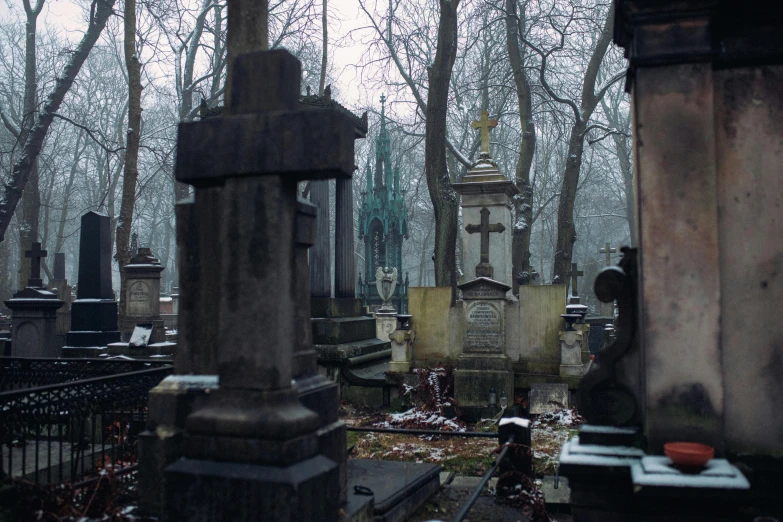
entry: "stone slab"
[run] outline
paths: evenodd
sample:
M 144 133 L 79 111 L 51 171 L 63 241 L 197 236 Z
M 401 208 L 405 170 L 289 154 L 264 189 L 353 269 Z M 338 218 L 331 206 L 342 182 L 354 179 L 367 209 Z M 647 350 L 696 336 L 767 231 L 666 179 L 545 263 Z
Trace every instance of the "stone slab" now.
M 116 301 L 110 300 L 86 299 L 78 299 L 71 304 L 71 331 L 116 331 L 118 328 L 118 306 Z
M 348 317 L 346 318 L 314 318 L 312 321 L 313 343 L 317 345 L 320 344 L 340 344 L 376 338 L 376 323 L 373 318 L 365 317 Z
M 404 462 L 382 461 L 363 459 L 349 459 L 348 466 L 349 504 L 356 495 L 355 486 L 363 486 L 373 491 L 375 522 L 400 522 L 406 520 L 440 488 L 440 469 L 439 465 Z
M 539 414 L 560 409 L 569 407 L 569 393 L 567 384 L 557 383 L 535 383 L 531 385 L 529 400 L 529 412 L 532 414 Z
M 279 522 L 310 521 L 338 521 L 338 471 L 336 463 L 319 455 L 287 467 L 278 467 L 249 464 L 190 459 L 181 459 L 165 469 L 165 497 L 163 520 L 169 522 L 187 520 L 191 522 L 249 522 L 264 519 Z

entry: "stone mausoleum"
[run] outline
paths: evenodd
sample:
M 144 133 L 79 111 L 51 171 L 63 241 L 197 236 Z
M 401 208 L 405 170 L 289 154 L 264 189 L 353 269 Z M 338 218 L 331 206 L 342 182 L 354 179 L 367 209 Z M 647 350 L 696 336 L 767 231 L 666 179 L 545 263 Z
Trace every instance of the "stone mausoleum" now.
M 400 280 L 393 297 L 392 302 L 399 313 L 407 313 L 408 308 L 407 291 L 407 278 L 403 277 L 402 256 L 402 243 L 408 236 L 407 212 L 404 199 L 405 191 L 400 188 L 400 175 L 399 166 L 392 166 L 391 141 L 386 125 L 385 106 L 385 96 L 381 96 L 380 130 L 376 142 L 375 167 L 373 172 L 368 160 L 366 171 L 366 191 L 362 192 L 363 199 L 359 222 L 359 239 L 364 241 L 364 280 L 359 282 L 359 293 L 363 296 L 365 305 L 373 312 L 381 305 L 382 301 L 375 284 L 375 274 L 378 267 L 397 268 Z

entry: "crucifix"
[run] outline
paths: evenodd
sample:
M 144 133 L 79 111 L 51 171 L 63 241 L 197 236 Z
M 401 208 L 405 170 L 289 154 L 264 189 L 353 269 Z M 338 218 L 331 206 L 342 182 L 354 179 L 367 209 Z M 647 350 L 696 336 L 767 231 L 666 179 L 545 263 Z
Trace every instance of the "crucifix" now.
M 481 135 L 481 144 L 480 153 L 489 155 L 489 128 L 494 128 L 498 125 L 498 120 L 488 118 L 488 113 L 486 110 L 482 110 L 480 120 L 474 121 L 471 124 L 474 129 L 480 129 Z
M 579 276 L 584 276 L 584 272 L 577 269 L 577 264 L 572 262 L 570 275 L 571 279 L 572 296 L 578 297 L 577 280 Z
M 41 259 L 47 257 L 48 253 L 46 250 L 41 250 L 41 242 L 36 242 L 31 244 L 31 250 L 25 252 L 25 257 L 30 258 L 31 262 L 30 278 L 29 278 L 27 286 L 34 288 L 39 288 L 43 287 L 43 284 L 40 273 L 41 267 Z
M 479 225 L 468 225 L 464 228 L 469 234 L 480 233 L 480 262 L 476 267 L 476 277 L 484 277 L 493 278 L 493 268 L 489 261 L 489 233 L 502 233 L 506 229 L 502 223 L 489 224 L 489 217 L 490 211 L 485 207 L 480 210 L 481 222 Z
M 610 243 L 606 242 L 608 243 L 605 243 L 605 247 L 600 249 L 599 252 L 605 254 L 606 262 L 606 266 L 610 266 L 611 264 L 611 255 L 612 253 L 616 253 L 617 249 L 613 247 L 610 247 Z

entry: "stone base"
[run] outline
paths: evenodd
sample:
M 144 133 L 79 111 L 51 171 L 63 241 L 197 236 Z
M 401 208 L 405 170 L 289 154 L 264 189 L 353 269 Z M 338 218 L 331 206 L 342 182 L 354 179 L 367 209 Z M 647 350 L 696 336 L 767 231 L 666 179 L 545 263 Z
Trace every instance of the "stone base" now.
M 584 372 L 584 366 L 581 364 L 574 365 L 560 364 L 560 376 L 565 377 L 579 377 L 583 376 Z
M 411 368 L 411 361 L 390 361 L 389 366 L 389 371 L 396 373 L 409 373 Z
M 313 343 L 316 345 L 323 344 L 331 345 L 348 343 L 376 338 L 376 330 L 375 319 L 367 317 L 360 316 L 358 317 L 328 318 L 312 318 Z
M 121 337 L 120 331 L 69 331 L 66 337 L 66 347 L 96 348 L 95 347 L 103 348 L 112 343 L 119 342 Z
M 389 335 L 397 328 L 396 312 L 387 313 L 378 311 L 375 315 L 375 336 L 383 341 L 390 341 Z
M 112 332 L 118 330 L 118 305 L 116 301 L 112 300 L 86 299 L 76 299 L 71 306 L 71 331 L 80 332 L 92 331 L 95 332 Z
M 107 346 L 66 346 L 61 349 L 61 356 L 64 358 L 96 358 L 108 355 L 108 350 Z M 119 338 L 119 332 L 116 332 L 118 335 Z
M 277 522 L 312 521 L 337 521 L 339 507 L 338 466 L 321 454 L 297 463 L 283 467 L 189 459 L 181 459 L 165 469 L 165 500 L 163 520 L 170 522 L 186 520 L 193 522 L 248 522 L 262 520 L 273 520 Z
M 159 357 L 163 356 L 171 358 L 175 354 L 177 344 L 169 341 L 162 342 L 151 344 L 143 348 L 138 348 L 130 347 L 128 342 L 111 343 L 107 347 L 107 353 L 110 355 L 125 355 L 137 358 Z
M 139 435 L 138 444 L 139 481 L 138 479 L 139 507 L 142 513 L 157 516 L 161 514 L 163 498 L 163 472 L 166 467 L 184 455 L 184 427 L 186 418 L 192 411 L 205 405 L 209 392 L 218 388 L 218 379 L 216 375 L 170 375 L 149 392 L 149 414 L 147 430 Z
M 362 459 L 350 459 L 348 463 L 348 479 L 349 491 L 348 504 L 345 510 L 348 517 L 342 520 L 358 521 L 373 520 L 377 522 L 400 522 L 406 520 L 440 488 L 440 466 L 432 464 L 420 464 L 405 462 L 381 461 Z M 357 484 L 372 490 L 373 496 L 357 495 L 353 489 Z M 372 499 L 372 518 L 366 518 L 368 507 L 368 499 Z
M 468 408 L 486 408 L 488 404 L 490 389 L 494 387 L 499 405 L 501 391 L 505 390 L 509 403 L 513 404 L 514 390 L 514 375 L 510 367 L 510 361 L 506 355 L 486 354 L 463 354 L 458 359 L 455 374 L 455 399 L 460 409 L 464 410 Z
M 384 342 L 374 337 L 363 340 L 349 343 L 331 344 L 318 344 L 314 345 L 317 355 L 319 365 L 340 364 L 346 363 L 348 359 L 356 359 L 360 357 L 370 356 L 379 352 L 384 352 L 388 351 L 390 357 L 391 346 L 388 341 Z

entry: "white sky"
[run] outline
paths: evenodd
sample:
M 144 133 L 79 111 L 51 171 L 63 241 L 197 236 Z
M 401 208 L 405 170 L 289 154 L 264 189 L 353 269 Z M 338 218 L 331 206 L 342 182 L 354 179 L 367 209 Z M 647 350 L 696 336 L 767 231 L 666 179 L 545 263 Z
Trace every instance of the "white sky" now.
M 357 0 L 329 0 L 330 19 L 329 38 L 329 61 L 337 78 L 336 83 L 340 102 L 347 106 L 357 106 L 368 103 L 377 104 L 381 92 L 375 92 L 369 85 L 360 85 L 359 73 L 350 65 L 359 63 L 364 45 L 346 43 L 343 37 L 356 28 L 367 25 L 364 13 L 360 10 Z M 44 8 L 38 19 L 38 30 L 47 27 L 68 34 L 70 39 L 75 42 L 80 38 L 85 25 L 82 17 L 84 1 L 80 2 L 71 0 L 45 0 Z M 15 20 L 24 24 L 24 12 L 22 0 L 0 0 L 0 21 Z M 338 39 L 342 42 L 340 47 L 335 46 Z M 120 8 L 118 3 L 115 9 Z

